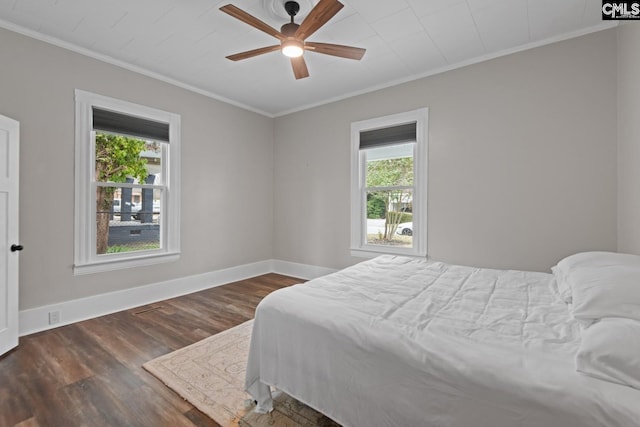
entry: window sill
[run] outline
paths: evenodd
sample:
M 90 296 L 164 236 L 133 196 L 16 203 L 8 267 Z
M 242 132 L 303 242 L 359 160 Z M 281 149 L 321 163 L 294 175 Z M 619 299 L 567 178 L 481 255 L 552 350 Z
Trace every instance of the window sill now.
M 150 254 L 124 258 L 99 260 L 88 263 L 74 265 L 74 275 L 80 275 L 98 273 L 117 270 L 158 264 L 177 261 L 180 257 L 180 252 L 170 252 L 172 253 Z
M 428 258 L 426 253 L 420 253 L 412 249 L 389 248 L 383 247 L 376 247 L 366 246 L 368 247 L 351 248 L 351 256 L 358 257 L 369 258 L 373 258 L 382 255 L 398 255 L 417 258 Z

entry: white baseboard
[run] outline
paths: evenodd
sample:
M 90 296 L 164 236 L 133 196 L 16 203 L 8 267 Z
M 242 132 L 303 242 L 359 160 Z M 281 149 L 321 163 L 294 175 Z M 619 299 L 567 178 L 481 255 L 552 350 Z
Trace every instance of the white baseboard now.
M 63 302 L 19 311 L 19 335 L 23 336 L 116 312 L 207 289 L 233 282 L 269 273 L 277 273 L 305 279 L 309 279 L 334 272 L 336 270 L 326 268 L 277 260 L 267 260 L 258 262 L 205 273 L 108 293 Z M 49 312 L 58 312 L 61 320 L 53 325 L 49 324 Z
M 309 280 L 318 277 L 330 274 L 337 271 L 336 269 L 310 265 L 278 260 L 271 260 L 272 266 L 272 272 Z

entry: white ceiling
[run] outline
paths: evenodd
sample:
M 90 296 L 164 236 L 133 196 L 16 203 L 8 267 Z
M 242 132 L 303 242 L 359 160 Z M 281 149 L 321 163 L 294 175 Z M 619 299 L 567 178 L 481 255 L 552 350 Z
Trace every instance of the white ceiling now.
M 295 81 L 289 60 L 278 52 L 236 62 L 225 59 L 226 55 L 279 43 L 275 39 L 219 11 L 220 7 L 230 2 L 278 29 L 288 20 L 275 15 L 283 0 L 0 0 L 0 26 L 123 66 L 272 117 L 442 71 L 496 56 L 610 27 L 601 20 L 601 0 L 341 0 L 346 6 L 325 26 L 310 37 L 309 41 L 343 44 L 366 48 L 367 52 L 360 62 L 308 52 L 305 56 L 311 77 Z M 302 12 L 295 20 L 299 23 L 318 0 L 301 0 Z

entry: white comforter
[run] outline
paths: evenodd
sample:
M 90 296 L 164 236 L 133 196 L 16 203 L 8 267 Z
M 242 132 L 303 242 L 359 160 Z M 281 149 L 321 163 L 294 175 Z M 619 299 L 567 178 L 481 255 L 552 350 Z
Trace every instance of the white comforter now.
M 269 385 L 284 391 L 347 426 L 445 426 L 449 427 L 498 426 L 640 426 L 640 390 L 583 376 L 575 371 L 574 356 L 580 340 L 580 328 L 553 290 L 555 282 L 551 274 L 471 268 L 399 257 L 383 256 L 309 282 L 274 292 L 263 300 L 257 309 L 247 369 L 246 386 L 263 411 L 271 408 Z

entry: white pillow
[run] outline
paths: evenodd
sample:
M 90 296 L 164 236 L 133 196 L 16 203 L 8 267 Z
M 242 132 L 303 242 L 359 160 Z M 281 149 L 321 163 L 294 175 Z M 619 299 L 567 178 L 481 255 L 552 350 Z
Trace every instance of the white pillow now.
M 640 320 L 640 266 L 615 266 L 613 267 L 585 267 L 574 270 L 569 279 L 572 289 L 572 300 L 573 306 L 572 313 L 575 319 L 584 322 L 589 322 L 606 317 L 622 317 Z
M 557 266 L 552 267 L 552 272 L 555 277 L 556 289 L 560 297 L 566 304 L 570 304 L 572 301 L 572 292 L 571 287 L 562 270 L 557 268 Z
M 567 277 L 573 269 L 581 267 L 592 267 L 616 265 L 640 265 L 640 256 L 629 254 L 600 251 L 594 251 L 579 253 L 569 256 L 559 261 L 557 265 L 552 268 L 553 272 L 561 277 Z
M 620 254 L 612 252 L 594 251 L 592 252 L 583 252 L 568 256 L 558 262 L 558 264 L 551 269 L 556 279 L 558 291 L 561 297 L 567 304 L 572 302 L 572 290 L 569 281 L 570 272 L 577 267 L 592 266 L 597 266 L 603 263 L 609 262 L 613 259 L 617 259 Z
M 635 320 L 620 318 L 605 318 L 585 329 L 582 333 L 582 342 L 576 356 L 576 368 L 578 372 L 600 379 L 633 387 L 640 390 L 640 322 Z
M 571 299 L 564 302 L 572 302 L 572 312 L 574 317 L 584 325 L 588 325 L 594 320 L 606 317 L 624 317 L 640 320 L 640 256 L 608 252 L 587 252 L 573 255 L 562 260 L 553 269 L 561 295 L 567 296 L 567 288 L 571 290 Z

